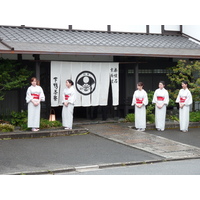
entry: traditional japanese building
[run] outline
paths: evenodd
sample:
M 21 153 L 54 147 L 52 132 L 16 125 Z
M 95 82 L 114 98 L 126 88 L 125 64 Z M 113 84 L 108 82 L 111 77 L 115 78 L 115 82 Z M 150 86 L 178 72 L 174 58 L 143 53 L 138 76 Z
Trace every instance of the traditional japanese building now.
M 144 82 L 144 90 L 155 90 L 160 80 L 168 81 L 166 76 L 167 68 L 171 66 L 175 66 L 179 59 L 185 59 L 196 60 L 200 59 L 200 41 L 187 35 L 183 31 L 183 26 L 179 26 L 178 30 L 166 30 L 164 25 L 160 26 L 161 33 L 154 33 L 150 32 L 150 26 L 146 25 L 146 33 L 120 32 L 112 31 L 112 27 L 108 24 L 107 31 L 74 30 L 70 24 L 68 29 L 41 28 L 37 27 L 15 26 L 0 26 L 0 58 L 17 60 L 28 66 L 34 73 L 33 75 L 39 79 L 46 96 L 46 101 L 42 105 L 42 117 L 48 117 L 50 109 L 53 106 L 59 118 L 61 111 L 61 107 L 59 101 L 60 95 L 65 83 L 66 79 L 71 78 L 75 83 L 78 95 L 78 102 L 75 109 L 75 117 L 79 118 L 84 117 L 90 118 L 101 117 L 105 119 L 108 117 L 124 117 L 127 113 L 132 111 L 131 102 L 132 96 L 138 81 Z M 16 111 L 26 110 L 25 94 L 27 88 L 7 92 L 4 101 L 0 102 L 0 114 L 7 113 L 13 110 Z M 19 98 L 11 98 L 14 96 Z

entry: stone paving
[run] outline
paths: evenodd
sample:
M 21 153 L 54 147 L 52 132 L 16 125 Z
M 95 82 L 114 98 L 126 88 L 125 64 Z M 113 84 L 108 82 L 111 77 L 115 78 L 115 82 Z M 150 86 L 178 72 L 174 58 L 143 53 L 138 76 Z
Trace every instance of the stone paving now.
M 140 132 L 135 130 L 131 128 L 125 123 L 109 123 L 105 124 L 100 124 L 80 125 L 83 127 L 89 129 L 89 132 L 111 140 L 114 141 L 142 150 L 164 157 L 166 159 L 178 159 L 195 158 L 200 157 L 200 148 L 193 146 L 174 141 L 163 137 L 154 135 L 147 132 Z

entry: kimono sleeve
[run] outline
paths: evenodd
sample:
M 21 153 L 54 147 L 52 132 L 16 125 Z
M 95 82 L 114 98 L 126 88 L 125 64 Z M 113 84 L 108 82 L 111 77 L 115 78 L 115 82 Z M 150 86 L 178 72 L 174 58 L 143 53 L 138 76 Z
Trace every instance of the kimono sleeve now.
M 169 94 L 167 90 L 166 89 L 165 94 L 164 104 L 167 105 L 169 104 Z
M 157 89 L 154 93 L 154 94 L 153 98 L 152 103 L 157 103 Z
M 148 103 L 148 97 L 146 91 L 144 91 L 144 97 L 143 104 L 146 106 Z
M 31 96 L 31 91 L 30 86 L 27 90 L 26 95 L 26 102 L 29 103 L 33 98 L 32 94 Z
M 69 103 L 74 104 L 76 100 L 76 93 L 74 87 L 71 92 L 71 95 L 68 100 Z
M 45 101 L 45 96 L 42 88 L 40 86 L 40 99 L 41 101 Z
M 176 103 L 179 103 L 180 101 L 180 91 L 179 91 L 176 101 Z
M 184 104 L 187 106 L 191 105 L 193 102 L 192 96 L 190 91 L 188 90 L 187 98 Z
M 132 102 L 131 106 L 134 106 L 136 103 L 135 93 L 134 91 Z

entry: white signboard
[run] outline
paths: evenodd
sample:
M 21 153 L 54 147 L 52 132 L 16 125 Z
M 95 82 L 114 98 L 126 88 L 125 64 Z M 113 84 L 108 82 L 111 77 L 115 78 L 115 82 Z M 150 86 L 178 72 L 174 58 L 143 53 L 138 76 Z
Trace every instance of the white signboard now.
M 103 63 L 81 62 L 68 62 L 52 61 L 51 64 L 51 106 L 56 107 L 62 105 L 62 93 L 66 85 L 66 80 L 71 79 L 74 83 L 74 87 L 76 90 L 76 100 L 75 105 L 76 107 L 85 106 L 85 107 L 90 106 L 106 106 L 108 102 L 108 97 L 109 87 L 111 83 L 112 90 L 113 106 L 119 105 L 119 63 Z

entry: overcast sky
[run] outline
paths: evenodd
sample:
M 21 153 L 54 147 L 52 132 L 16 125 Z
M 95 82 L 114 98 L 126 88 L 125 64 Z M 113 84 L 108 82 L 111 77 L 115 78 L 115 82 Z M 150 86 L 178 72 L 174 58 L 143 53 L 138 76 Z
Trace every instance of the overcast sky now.
M 40 27 L 68 28 L 68 25 L 73 25 L 74 30 L 75 29 L 106 30 L 107 25 L 112 25 L 123 30 L 132 25 L 151 24 L 157 25 L 164 24 L 176 25 L 181 24 L 198 24 L 199 16 L 199 7 L 196 0 L 184 1 L 169 0 L 165 1 L 157 0 L 114 0 L 32 0 L 1 0 L 0 7 L 1 7 L 0 16 L 0 25 L 22 25 Z

